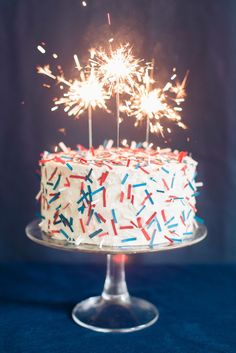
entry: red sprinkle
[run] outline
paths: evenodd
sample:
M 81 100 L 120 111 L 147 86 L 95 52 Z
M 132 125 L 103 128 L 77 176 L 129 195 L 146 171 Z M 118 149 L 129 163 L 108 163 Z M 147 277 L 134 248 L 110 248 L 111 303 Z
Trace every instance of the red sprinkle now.
M 56 167 L 52 173 L 49 179 L 49 181 L 51 181 L 56 173 L 58 168 Z
M 145 229 L 143 227 L 141 230 L 147 241 L 148 240 L 149 241 L 151 239 L 149 235 Z
M 106 190 L 104 187 L 103 192 L 103 207 L 106 207 Z
M 68 177 L 76 179 L 80 179 L 85 180 L 85 176 L 75 175 L 71 175 Z
M 68 178 L 66 176 L 66 181 L 68 182 L 64 184 L 64 187 L 70 187 L 70 182 Z
M 81 219 L 79 219 L 80 223 L 83 233 L 85 233 L 85 227 L 83 223 L 83 220 Z
M 156 216 L 157 212 L 154 212 L 146 222 L 147 225 L 151 222 L 154 217 Z
M 120 198 L 120 202 L 122 203 L 124 199 L 124 193 L 125 192 L 121 191 Z
M 117 231 L 114 220 L 112 219 L 111 221 L 114 234 L 117 235 L 118 235 Z
M 130 199 L 131 197 L 131 184 L 128 184 L 128 189 L 127 198 Z
M 133 227 L 135 226 L 131 226 L 127 225 L 129 226 L 120 226 L 120 230 L 131 229 L 135 228 Z
M 188 153 L 184 151 L 181 151 L 179 154 L 178 159 L 179 163 L 181 163 L 184 157 L 187 156 Z
M 97 215 L 102 222 L 105 223 L 106 223 L 106 220 L 101 214 L 97 213 Z
M 165 180 L 165 179 L 162 178 L 163 183 L 166 189 L 169 190 L 169 188 Z
M 166 222 L 167 221 L 165 213 L 164 209 L 163 211 L 162 209 L 161 214 L 164 222 Z

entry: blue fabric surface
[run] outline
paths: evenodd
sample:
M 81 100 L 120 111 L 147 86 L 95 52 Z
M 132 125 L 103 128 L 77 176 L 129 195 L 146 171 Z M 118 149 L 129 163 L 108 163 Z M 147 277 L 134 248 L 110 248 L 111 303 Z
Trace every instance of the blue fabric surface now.
M 78 266 L 35 264 L 0 265 L 0 353 L 7 353 L 33 352 L 38 353 L 48 352 L 67 353 L 77 352 L 90 353 L 146 353 L 151 353 L 216 352 L 236 353 L 235 322 L 236 312 L 235 308 L 236 266 L 173 266 L 137 267 L 133 262 L 127 266 L 127 277 L 131 294 L 150 300 L 157 305 L 160 312 L 160 317 L 157 323 L 148 329 L 134 333 L 126 334 L 106 334 L 93 332 L 77 326 L 71 319 L 71 310 L 77 302 L 89 296 L 98 294 L 102 289 L 105 267 L 101 266 L 82 265 Z

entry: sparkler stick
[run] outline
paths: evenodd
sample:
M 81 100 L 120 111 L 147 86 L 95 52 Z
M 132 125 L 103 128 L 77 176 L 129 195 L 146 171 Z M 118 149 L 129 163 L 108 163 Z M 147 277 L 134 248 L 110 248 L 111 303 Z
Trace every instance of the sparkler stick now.
M 119 135 L 120 131 L 119 127 L 120 121 L 120 93 L 131 93 L 136 83 L 136 79 L 140 76 L 140 59 L 135 59 L 132 53 L 132 48 L 127 44 L 119 47 L 113 51 L 110 41 L 110 49 L 109 54 L 100 49 L 95 51 L 95 57 L 91 60 L 96 66 L 100 77 L 105 86 L 108 88 L 108 92 L 115 94 L 116 98 L 116 105 L 117 139 L 117 147 L 119 147 Z
M 92 138 L 92 109 L 91 104 L 89 104 L 88 109 L 88 122 L 89 138 L 89 148 L 91 149 L 93 145 Z

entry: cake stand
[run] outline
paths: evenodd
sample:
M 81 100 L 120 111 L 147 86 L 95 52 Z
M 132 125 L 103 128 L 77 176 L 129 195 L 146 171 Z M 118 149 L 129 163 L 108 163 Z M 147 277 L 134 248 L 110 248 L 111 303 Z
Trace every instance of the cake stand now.
M 40 220 L 34 220 L 26 228 L 26 233 L 29 239 L 39 244 L 56 249 L 68 251 L 90 253 L 107 254 L 107 269 L 105 282 L 103 291 L 100 296 L 92 297 L 84 300 L 76 305 L 72 312 L 72 318 L 77 324 L 92 330 L 103 332 L 130 332 L 143 329 L 153 324 L 157 321 L 159 314 L 157 308 L 152 304 L 145 300 L 130 296 L 127 287 L 125 277 L 125 255 L 143 253 L 148 253 L 171 250 L 190 246 L 203 240 L 207 234 L 207 230 L 205 226 L 198 223 L 194 229 L 193 236 L 189 239 L 176 243 L 168 243 L 160 245 L 149 246 L 117 247 L 99 246 L 84 244 L 77 245 L 61 240 L 57 240 L 42 232 L 39 226 Z

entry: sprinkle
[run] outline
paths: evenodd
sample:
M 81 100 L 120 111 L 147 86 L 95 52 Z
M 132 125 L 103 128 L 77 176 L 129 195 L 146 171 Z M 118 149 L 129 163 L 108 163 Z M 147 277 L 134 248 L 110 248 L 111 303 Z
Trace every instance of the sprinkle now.
M 174 185 L 175 175 L 177 174 L 174 173 L 173 177 L 172 178 L 171 187 L 172 189 Z
M 70 239 L 69 235 L 62 229 L 60 229 L 60 233 L 64 235 L 67 239 Z
M 178 162 L 181 163 L 182 163 L 183 158 L 186 156 L 187 156 L 188 153 L 184 151 L 181 151 L 179 154 L 178 158 Z
M 95 213 L 94 213 L 96 218 L 98 222 L 98 223 L 102 223 L 101 220 L 98 215 L 96 211 Z
M 204 220 L 201 218 L 197 216 L 194 217 L 197 222 L 201 224 L 204 224 Z
M 173 219 L 174 221 L 175 216 L 171 217 L 167 222 L 166 220 L 165 225 L 168 225 Z
M 130 199 L 131 197 L 131 184 L 128 184 L 127 198 Z
M 141 205 L 144 205 L 145 202 L 147 202 L 145 201 L 149 199 L 150 203 L 153 204 L 154 204 L 152 197 L 151 199 L 152 193 L 149 193 L 148 190 L 145 190 L 146 196 L 142 202 Z
M 100 219 L 103 223 L 106 223 L 106 220 L 101 214 L 97 213 L 96 214 Z
M 97 230 L 90 234 L 89 237 L 92 238 L 94 237 L 103 231 L 103 229 L 101 228 Z
M 164 209 L 161 211 L 161 214 L 164 222 L 166 222 L 166 217 Z
M 154 217 L 156 216 L 157 212 L 154 212 L 149 218 L 146 222 L 147 225 L 151 222 Z
M 50 204 L 55 201 L 55 200 L 59 198 L 60 194 L 60 192 L 56 193 L 49 201 L 49 205 Z
M 124 199 L 124 193 L 125 192 L 121 191 L 120 198 L 120 202 L 122 203 Z
M 124 185 L 129 175 L 130 174 L 126 173 L 121 182 L 122 185 Z
M 195 190 L 191 182 L 189 180 L 188 184 L 193 191 L 195 191 Z
M 134 204 L 134 195 L 131 196 L 131 202 L 133 206 Z
M 159 231 L 161 232 L 162 230 L 159 222 L 157 218 L 155 218 L 157 225 Z
M 58 168 L 56 167 L 52 173 L 49 179 L 49 181 L 51 181 L 56 173 Z
M 178 226 L 178 223 L 170 225 L 167 227 L 169 229 L 174 228 Z
M 156 190 L 156 192 L 161 193 L 165 193 L 165 191 L 161 190 Z
M 103 192 L 103 207 L 106 207 L 106 190 L 104 187 Z
M 104 190 L 104 186 L 101 187 L 92 192 L 91 195 L 94 195 L 98 193 L 103 190 Z
M 66 166 L 72 171 L 73 170 L 72 166 L 68 163 L 66 163 Z
M 45 219 L 45 217 L 39 213 L 37 211 L 36 214 L 35 214 L 37 218 L 44 219 Z
M 89 183 L 93 183 L 93 181 L 90 177 L 92 173 L 93 169 L 91 168 L 88 174 L 86 175 L 85 180 L 91 182 Z
M 144 173 L 149 174 L 150 174 L 147 170 L 140 166 L 139 169 L 141 169 Z
M 114 234 L 117 236 L 118 235 L 114 220 L 113 218 L 111 221 L 111 222 Z
M 70 182 L 68 178 L 66 176 L 66 184 L 65 182 L 64 187 L 70 187 Z
M 55 191 L 58 186 L 60 182 L 61 176 L 61 174 L 59 174 L 56 182 L 53 188 L 53 191 L 54 189 Z
M 137 238 L 135 237 L 129 237 L 131 238 L 122 239 L 121 242 L 124 243 L 137 240 Z
M 146 206 L 145 205 L 143 206 L 142 207 L 137 213 L 136 216 L 137 216 L 143 211 Z
M 174 241 L 170 238 L 166 236 L 163 237 L 166 238 L 169 242 L 173 243 Z
M 190 211 L 188 212 L 186 220 L 188 220 L 189 217 L 192 212 L 192 210 L 188 210 Z
M 116 214 L 114 209 L 112 209 L 112 216 L 115 223 L 117 223 L 117 219 Z
M 172 241 L 177 242 L 182 242 L 182 239 L 175 238 L 171 238 Z
M 79 219 L 81 227 L 83 233 L 85 233 L 85 227 L 82 219 L 81 218 Z
M 101 237 L 105 236 L 109 234 L 108 232 L 104 232 L 104 233 L 99 234 L 99 237 Z
M 149 235 L 145 229 L 143 228 L 141 228 L 141 232 L 142 232 L 146 239 L 147 240 L 149 241 L 151 239 Z
M 169 188 L 165 179 L 162 178 L 162 181 L 166 189 L 169 190 Z
M 187 232 L 183 233 L 183 235 L 192 235 L 194 233 L 192 232 Z
M 158 230 L 154 229 L 151 239 L 150 243 L 150 247 L 152 247 L 155 239 L 155 236 L 157 231 Z
M 130 159 L 127 159 L 127 162 L 126 167 L 129 167 L 130 163 Z
M 102 185 L 105 181 L 109 173 L 107 170 L 105 173 L 104 171 L 98 180 L 100 181 L 100 185 Z
M 169 174 L 169 172 L 166 168 L 162 167 L 161 168 L 165 173 Z
M 77 175 L 71 175 L 68 177 L 76 179 L 80 179 L 85 180 L 85 176 Z
M 180 219 L 184 226 L 186 226 L 184 219 L 182 215 L 180 215 Z
M 139 184 L 135 184 L 134 183 L 133 188 L 145 186 L 148 184 L 144 183 L 141 183 Z
M 122 230 L 133 229 L 134 227 L 135 226 L 131 226 L 127 225 L 129 226 L 120 226 L 120 228 L 118 229 Z
M 88 219 L 86 225 L 88 226 L 91 220 L 94 213 L 94 212 L 93 208 L 89 214 Z

